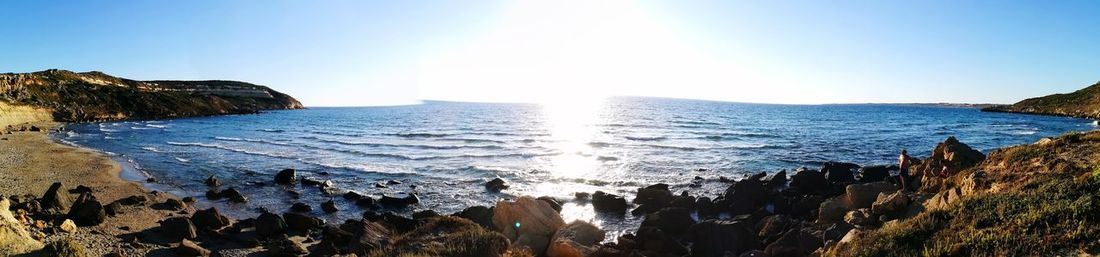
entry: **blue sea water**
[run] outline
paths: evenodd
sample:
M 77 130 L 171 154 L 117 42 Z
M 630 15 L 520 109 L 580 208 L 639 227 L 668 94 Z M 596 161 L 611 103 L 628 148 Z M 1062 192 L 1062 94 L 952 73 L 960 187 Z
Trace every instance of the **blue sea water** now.
M 608 191 L 632 198 L 636 188 L 655 183 L 669 183 L 677 193 L 686 190 L 695 195 L 715 195 L 729 186 L 717 181 L 719 176 L 737 178 L 746 174 L 818 166 L 829 160 L 866 164 L 890 164 L 902 148 L 919 157 L 928 156 L 934 145 L 951 135 L 982 151 L 1076 131 L 1095 130 L 1092 120 L 984 112 L 971 108 L 913 105 L 770 105 L 650 98 L 612 98 L 598 104 L 554 105 L 429 102 L 419 105 L 386 107 L 318 108 L 247 115 L 191 118 L 169 120 L 68 124 L 68 132 L 55 134 L 55 139 L 107 152 L 126 166 L 132 179 L 150 176 L 158 181 L 147 186 L 199 199 L 208 188 L 201 182 L 211 174 L 221 179 L 225 187 L 236 187 L 251 199 L 247 204 L 202 201 L 201 206 L 216 206 L 239 218 L 249 217 L 256 208 L 284 211 L 296 201 L 313 204 L 317 215 L 332 222 L 359 216 L 363 210 L 337 196 L 326 196 L 314 188 L 276 186 L 271 183 L 274 173 L 285 168 L 296 168 L 302 176 L 331 181 L 338 188 L 376 196 L 406 192 L 417 193 L 423 203 L 398 213 L 427 209 L 448 213 L 473 205 L 490 205 L 501 199 L 525 195 L 571 199 L 574 192 Z M 612 231 L 633 230 L 639 218 L 596 215 L 587 204 L 567 203 L 563 214 L 568 219 L 587 219 Z M 497 176 L 506 180 L 512 187 L 501 193 L 488 193 L 481 184 Z M 316 204 L 329 199 L 335 199 L 343 211 L 336 214 L 322 214 Z M 690 187 L 695 176 L 706 178 L 701 187 Z M 286 192 L 290 188 L 302 193 L 301 199 L 292 199 Z M 403 182 L 380 189 L 376 185 L 391 180 Z

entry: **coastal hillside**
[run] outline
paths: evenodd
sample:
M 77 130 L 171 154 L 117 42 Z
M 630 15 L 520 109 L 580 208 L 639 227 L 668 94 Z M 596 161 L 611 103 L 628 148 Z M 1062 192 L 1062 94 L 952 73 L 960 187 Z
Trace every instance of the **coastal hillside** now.
M 1027 99 L 1011 105 L 1007 105 L 984 108 L 982 111 L 1019 113 L 1051 115 L 1077 117 L 1081 118 L 1100 119 L 1100 82 L 1099 82 L 1088 87 L 1071 93 L 1050 95 L 1046 96 Z
M 303 106 L 292 97 L 263 86 L 234 81 L 139 81 L 116 77 L 99 72 L 86 72 L 80 73 L 63 70 L 48 70 L 31 73 L 0 73 L 0 101 L 6 109 L 33 110 L 48 110 L 54 121 L 73 122 L 106 120 L 151 119 L 230 114 L 254 113 L 263 110 L 288 109 L 299 109 Z M 5 111 L 4 116 L 12 115 Z

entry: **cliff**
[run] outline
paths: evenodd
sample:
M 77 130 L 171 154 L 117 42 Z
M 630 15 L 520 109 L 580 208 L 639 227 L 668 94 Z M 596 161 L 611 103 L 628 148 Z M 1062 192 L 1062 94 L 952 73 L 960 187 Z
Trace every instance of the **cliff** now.
M 231 114 L 253 113 L 264 110 L 289 109 L 299 109 L 303 106 L 292 97 L 263 86 L 233 81 L 139 81 L 116 77 L 99 72 L 86 72 L 80 73 L 63 70 L 48 70 L 31 73 L 0 73 L 0 101 L 9 106 L 18 106 L 22 109 L 46 109 L 55 121 L 72 122 L 105 120 L 152 119 Z
M 1041 97 L 1027 99 L 1011 105 L 990 107 L 982 109 L 984 111 L 1034 114 L 1064 116 L 1095 119 L 1100 119 L 1100 82 L 1088 87 L 1071 93 L 1050 95 Z

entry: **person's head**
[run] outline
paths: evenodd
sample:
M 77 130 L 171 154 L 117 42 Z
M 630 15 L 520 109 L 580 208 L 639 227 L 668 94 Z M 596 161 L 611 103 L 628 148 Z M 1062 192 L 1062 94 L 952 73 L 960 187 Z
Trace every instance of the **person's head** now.
M 902 156 L 903 155 L 907 155 L 907 150 L 903 149 L 901 151 Z

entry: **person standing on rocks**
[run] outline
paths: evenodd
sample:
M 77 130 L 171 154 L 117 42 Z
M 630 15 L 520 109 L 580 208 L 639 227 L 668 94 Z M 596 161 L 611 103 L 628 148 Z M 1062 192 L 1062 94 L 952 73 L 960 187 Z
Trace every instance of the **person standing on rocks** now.
M 907 154 L 907 150 L 903 149 L 898 159 L 899 163 L 898 162 L 899 170 L 899 179 L 901 183 L 901 190 L 903 191 L 907 190 L 907 179 L 908 181 L 910 176 L 909 172 L 911 164 L 911 160 L 909 155 Z

